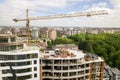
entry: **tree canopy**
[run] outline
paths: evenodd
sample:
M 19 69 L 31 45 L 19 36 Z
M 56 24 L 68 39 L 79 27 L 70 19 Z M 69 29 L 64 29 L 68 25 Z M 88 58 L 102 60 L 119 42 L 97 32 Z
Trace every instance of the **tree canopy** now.
M 79 49 L 83 50 L 85 52 L 94 53 L 104 58 L 105 62 L 112 67 L 118 67 L 116 68 L 120 69 L 120 33 L 109 34 L 107 33 L 95 34 L 91 34 L 88 33 L 84 34 L 78 34 L 67 37 L 71 39 L 74 41 L 76 41 L 74 42 L 78 45 Z

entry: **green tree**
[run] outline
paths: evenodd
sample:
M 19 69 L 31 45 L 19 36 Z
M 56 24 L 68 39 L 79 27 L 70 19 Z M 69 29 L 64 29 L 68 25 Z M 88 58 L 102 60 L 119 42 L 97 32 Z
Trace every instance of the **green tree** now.
M 116 68 L 120 69 L 120 33 L 109 34 L 109 33 L 96 34 L 92 34 L 86 33 L 88 34 L 78 34 L 67 37 L 72 40 L 77 44 L 78 44 L 79 49 L 83 50 L 84 52 L 88 52 L 93 53 L 93 52 L 98 55 L 104 58 L 106 63 L 113 67 L 118 67 Z M 60 41 L 63 41 L 63 40 L 58 41 L 61 43 Z M 69 41 L 66 42 L 64 41 L 66 43 Z
M 116 66 L 120 71 L 120 55 L 119 58 L 115 61 L 116 65 Z
M 85 41 L 83 45 L 84 45 L 84 46 L 83 50 L 84 48 L 84 52 L 88 52 L 93 53 L 93 51 L 94 53 L 93 48 L 89 41 Z
M 72 39 L 59 37 L 60 38 L 58 38 L 54 41 L 56 45 L 57 44 L 74 44 L 74 41 Z
M 47 41 L 47 45 L 49 45 L 47 47 L 48 49 L 52 49 L 52 45 L 51 41 Z

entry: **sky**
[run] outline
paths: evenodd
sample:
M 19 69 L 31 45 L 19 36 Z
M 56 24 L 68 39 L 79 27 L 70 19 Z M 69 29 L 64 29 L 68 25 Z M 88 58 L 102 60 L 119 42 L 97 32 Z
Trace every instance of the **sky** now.
M 85 17 L 78 17 L 59 19 L 41 20 L 30 21 L 30 26 L 61 26 L 68 27 L 66 26 L 85 27 L 120 27 L 120 0 L 0 0 L 0 26 L 25 26 L 25 21 L 21 21 L 16 23 L 11 20 L 15 18 L 21 19 L 25 18 L 26 12 L 25 14 L 26 9 L 29 9 L 29 17 L 33 17 L 49 15 L 67 13 L 75 12 L 88 11 L 92 11 L 107 10 L 109 14 L 107 15 L 97 16 Z

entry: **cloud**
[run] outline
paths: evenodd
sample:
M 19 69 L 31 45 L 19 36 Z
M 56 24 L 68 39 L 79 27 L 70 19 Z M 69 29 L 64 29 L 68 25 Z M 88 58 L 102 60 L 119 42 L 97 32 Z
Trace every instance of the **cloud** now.
M 65 0 L 68 2 L 90 2 L 95 0 Z
M 63 7 L 67 6 L 67 4 L 65 0 L 50 0 L 52 1 L 46 0 L 6 0 L 0 4 L 0 13 L 1 11 L 0 18 L 1 18 L 0 21 L 0 25 L 15 25 L 20 24 L 18 25 L 22 24 L 23 26 L 23 23 L 21 22 L 16 24 L 11 20 L 14 18 L 19 16 L 24 12 L 26 11 L 24 10 L 27 9 L 34 10 L 34 14 L 36 10 L 37 11 L 46 11 L 50 9 L 55 7 L 56 8 L 65 8 Z M 25 12 L 24 14 L 23 13 L 22 17 L 25 17 Z
M 91 2 L 94 4 L 86 4 L 83 8 L 88 11 L 95 10 L 107 10 L 110 14 L 106 16 L 96 16 L 88 18 L 86 17 L 71 18 L 65 19 L 61 19 L 47 20 L 35 21 L 31 21 L 31 25 L 40 26 L 72 26 L 87 26 L 102 27 L 100 26 L 109 27 L 120 27 L 120 22 L 119 24 L 120 19 L 119 14 L 120 16 L 120 0 L 110 0 L 111 4 L 113 5 L 113 9 L 109 8 L 108 3 L 104 1 L 105 2 L 100 2 L 100 1 L 96 3 L 93 2 L 97 0 L 4 0 L 4 2 L 0 3 L 0 25 L 23 25 L 24 27 L 25 23 L 26 22 L 20 22 L 16 23 L 12 21 L 13 18 L 17 17 L 25 18 L 25 9 L 29 8 L 32 14 L 29 15 L 36 16 L 37 12 L 38 11 L 43 11 L 47 12 L 51 11 L 54 12 L 54 9 L 68 10 L 66 9 L 70 7 L 68 6 L 73 6 L 75 9 L 77 3 L 88 2 L 88 3 Z M 76 3 L 73 5 L 71 4 Z
M 101 2 L 97 4 L 93 4 L 92 7 L 97 7 L 95 6 L 99 7 L 104 8 L 108 6 L 107 3 L 108 2 Z
M 87 10 L 85 9 L 89 9 L 92 8 L 90 9 L 95 8 L 102 8 L 100 9 L 105 8 L 109 7 L 108 6 L 107 2 L 101 2 L 97 3 L 93 3 L 92 5 L 85 5 L 84 4 L 83 9 Z
M 111 4 L 113 4 L 114 9 L 120 9 L 120 0 L 110 0 L 111 2 Z

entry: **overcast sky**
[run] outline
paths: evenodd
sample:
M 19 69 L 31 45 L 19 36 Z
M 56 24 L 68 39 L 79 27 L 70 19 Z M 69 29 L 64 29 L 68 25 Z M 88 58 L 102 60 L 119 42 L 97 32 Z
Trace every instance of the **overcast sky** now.
M 29 9 L 29 16 L 39 16 L 63 13 L 77 12 L 89 10 L 97 11 L 98 10 L 106 10 L 110 13 L 107 15 L 101 16 L 83 17 L 72 18 L 60 19 L 42 20 L 31 21 L 31 26 L 71 26 L 88 27 L 120 27 L 120 0 L 0 0 L 0 26 L 25 26 L 25 22 L 18 22 L 16 23 L 11 20 L 14 18 L 25 18 L 25 10 L 28 9 Z

